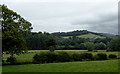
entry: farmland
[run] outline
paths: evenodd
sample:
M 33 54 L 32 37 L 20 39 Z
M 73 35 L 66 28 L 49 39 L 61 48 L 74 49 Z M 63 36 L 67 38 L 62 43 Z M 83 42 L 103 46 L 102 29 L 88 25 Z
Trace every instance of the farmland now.
M 100 38 L 106 38 L 104 37 L 92 34 L 88 33 L 90 34 L 80 35 L 76 37 L 83 38 L 95 38 L 93 39 Z M 68 38 L 73 36 L 66 36 L 62 38 Z
M 5 72 L 118 72 L 118 60 L 105 60 L 101 61 L 97 60 L 99 61 L 83 61 L 69 62 L 57 63 L 53 63 L 37 64 L 31 64 L 15 65 L 6 65 L 2 67 L 2 71 Z M 22 54 L 18 56 L 19 55 L 15 55 L 15 58 L 16 56 L 18 62 L 31 62 L 33 61 L 33 57 L 36 53 L 45 52 L 50 52 L 47 50 L 29 50 L 28 53 Z M 89 52 L 85 50 L 58 50 L 54 51 L 57 53 L 58 52 L 64 51 L 68 53 L 85 53 L 83 52 L 92 53 L 94 55 L 98 53 L 106 53 L 107 55 L 112 54 L 114 54 L 118 56 L 118 52 L 107 52 L 104 50 L 100 50 L 97 52 Z M 5 60 L 11 55 L 5 54 L 4 54 L 3 57 L 4 61 Z M 15 69 L 17 70 L 14 70 Z
M 28 53 L 17 55 L 14 56 L 16 57 L 18 62 L 26 62 L 30 61 L 30 63 L 33 59 L 33 56 L 37 53 L 44 52 L 48 52 L 50 50 L 29 50 L 28 52 L 30 53 Z M 59 52 L 64 51 L 70 53 L 85 53 L 83 52 L 92 53 L 94 55 L 98 53 L 106 53 L 107 55 L 112 54 L 114 54 L 118 56 L 118 52 L 105 52 L 105 50 L 100 50 L 97 52 L 89 52 L 86 50 L 55 50 L 55 52 Z M 3 60 L 4 60 L 8 59 L 6 58 L 10 56 L 9 54 L 4 54 L 3 56 Z
M 35 64 L 19 65 L 15 65 L 3 66 L 3 72 L 118 72 L 118 60 L 107 60 L 103 61 L 92 61 L 76 62 L 70 62 L 60 63 L 56 63 L 40 64 Z

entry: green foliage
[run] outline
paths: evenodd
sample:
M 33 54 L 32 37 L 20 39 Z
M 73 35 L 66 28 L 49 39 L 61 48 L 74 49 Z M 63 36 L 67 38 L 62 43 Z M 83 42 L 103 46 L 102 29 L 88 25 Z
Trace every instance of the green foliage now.
M 15 12 L 7 8 L 7 6 L 3 5 L 2 6 L 2 38 L 3 42 L 2 40 L 3 44 L 2 43 L 3 47 L 3 52 L 6 51 L 7 51 L 13 56 L 14 54 L 18 54 L 20 53 L 22 49 L 26 49 L 26 42 L 24 38 L 23 39 L 23 35 L 27 35 L 29 32 L 30 34 L 31 28 L 32 30 L 31 23 L 27 21 Z
M 51 52 L 53 52 L 54 51 L 56 47 L 56 43 L 55 39 L 51 38 L 52 39 L 49 39 L 45 41 L 46 45 Z
M 94 44 L 90 42 L 87 42 L 86 45 L 88 51 L 92 51 L 96 48 L 94 48 Z
M 33 63 L 46 63 L 47 58 L 46 53 L 39 53 L 41 54 L 36 54 L 33 58 Z
M 105 50 L 106 49 L 106 45 L 104 43 L 100 42 L 101 43 L 96 43 L 95 45 L 95 49 L 98 50 Z
M 110 53 L 109 58 L 114 59 L 118 58 L 117 57 L 115 54 L 111 54 Z
M 25 37 L 28 49 L 37 50 L 35 49 L 40 49 L 44 50 L 49 48 L 47 48 L 48 46 L 46 44 L 46 40 L 55 38 L 52 36 L 54 35 L 49 35 L 45 33 L 46 34 L 41 33 L 37 34 L 38 33 L 33 33 L 30 35 Z
M 54 52 L 55 48 L 54 46 L 49 46 L 49 48 L 50 52 Z
M 86 50 L 87 49 L 85 43 L 81 43 L 79 46 L 80 49 L 82 50 Z
M 99 53 L 93 57 L 95 58 L 93 59 L 98 60 L 107 60 L 107 54 L 103 53 Z
M 92 60 L 93 59 L 93 55 L 90 53 L 83 53 L 79 56 L 81 56 L 82 60 Z
M 71 59 L 70 55 L 66 52 L 59 52 L 57 58 L 58 62 L 67 62 L 71 61 Z
M 69 54 L 66 52 L 57 52 L 59 53 L 51 52 L 46 52 L 48 53 L 43 53 L 37 54 L 32 58 L 34 59 L 33 62 L 36 63 L 47 63 L 60 62 L 64 62 L 77 61 L 91 60 L 106 60 L 107 59 L 107 55 L 104 53 L 100 53 L 94 56 L 93 55 L 92 53 L 80 53 L 82 54 L 77 53 Z
M 72 59 L 75 61 L 82 61 L 82 57 L 81 54 L 75 53 L 73 54 L 72 55 Z
M 11 56 L 7 58 L 6 62 L 10 62 L 12 64 L 16 63 L 17 61 L 15 57 Z
M 116 51 L 120 51 L 120 39 L 112 39 L 109 44 L 108 47 L 109 49 L 108 50 Z
M 46 62 L 48 63 L 52 63 L 57 61 L 57 56 L 59 56 L 55 53 L 53 52 L 49 52 L 46 54 L 47 58 Z
M 37 54 L 33 57 L 34 61 L 33 59 L 33 63 L 51 63 L 56 62 L 57 58 L 57 54 L 53 52 L 46 52 L 48 53 L 43 53 Z
M 107 38 L 96 38 L 94 41 L 94 43 L 100 43 L 103 42 L 101 43 L 107 44 L 107 42 L 111 39 Z

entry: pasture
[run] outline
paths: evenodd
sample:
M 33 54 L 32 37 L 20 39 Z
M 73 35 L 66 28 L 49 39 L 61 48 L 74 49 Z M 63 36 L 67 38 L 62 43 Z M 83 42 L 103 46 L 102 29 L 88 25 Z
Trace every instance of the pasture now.
M 5 72 L 118 72 L 118 60 L 107 60 L 103 61 L 92 61 L 76 62 L 71 62 L 59 63 L 55 63 L 39 64 L 35 64 L 19 65 L 13 65 L 3 66 L 2 68 L 4 73 Z
M 106 38 L 104 37 L 92 34 L 88 33 L 90 34 L 80 35 L 75 37 L 84 38 L 94 38 L 92 39 L 101 38 Z M 66 36 L 62 38 L 68 38 L 73 36 Z
M 37 64 L 32 64 L 16 65 L 8 65 L 2 66 L 2 71 L 5 72 L 118 72 L 118 61 L 117 59 L 115 60 L 111 60 L 95 61 L 83 61 L 69 62 L 57 63 L 53 63 Z M 17 55 L 15 55 L 16 58 L 18 62 L 32 62 L 33 60 L 33 56 L 37 53 L 43 52 L 47 52 L 50 50 L 29 50 L 28 53 Z M 55 50 L 56 53 L 63 51 L 67 52 L 68 53 L 85 53 L 83 52 L 92 53 L 94 55 L 98 53 L 106 53 L 107 55 L 112 54 L 114 54 L 118 56 L 118 52 L 107 52 L 104 50 L 100 50 L 97 52 L 89 52 L 86 50 Z M 4 54 L 3 57 L 4 60 L 8 59 L 6 58 L 10 56 L 9 54 Z
M 29 50 L 28 53 L 17 55 L 15 55 L 16 58 L 18 62 L 32 62 L 33 61 L 33 57 L 36 53 L 45 52 L 49 52 L 49 50 Z M 112 54 L 114 54 L 118 56 L 119 58 L 118 53 L 119 52 L 106 52 L 106 50 L 98 50 L 98 52 L 88 52 L 88 50 L 55 50 L 56 54 L 58 52 L 64 51 L 71 54 L 74 53 L 85 53 L 83 52 L 92 53 L 94 55 L 98 53 L 106 53 L 107 55 Z M 8 54 L 3 54 L 3 60 L 7 60 L 8 56 L 9 57 L 11 56 Z

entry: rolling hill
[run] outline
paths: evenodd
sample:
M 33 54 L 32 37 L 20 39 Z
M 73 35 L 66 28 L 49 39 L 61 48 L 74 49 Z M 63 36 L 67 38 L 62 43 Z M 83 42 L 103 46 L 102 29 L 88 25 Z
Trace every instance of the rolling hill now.
M 98 33 L 92 32 L 85 30 L 76 30 L 78 31 L 65 32 L 61 32 L 51 33 L 55 36 L 66 38 L 68 38 L 74 36 L 82 38 L 107 38 L 105 37 L 112 38 L 120 38 L 120 36 L 118 35 L 111 34 L 105 33 Z

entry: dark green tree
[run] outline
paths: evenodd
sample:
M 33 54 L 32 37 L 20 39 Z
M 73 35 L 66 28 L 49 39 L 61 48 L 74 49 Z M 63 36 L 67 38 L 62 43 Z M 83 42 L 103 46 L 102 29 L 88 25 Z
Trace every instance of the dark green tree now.
M 55 50 L 56 46 L 56 40 L 52 38 L 45 41 L 45 42 L 48 49 L 52 52 Z
M 120 51 L 120 39 L 112 39 L 108 45 L 108 52 L 109 50 L 116 51 Z
M 94 49 L 94 44 L 90 42 L 87 42 L 86 44 L 85 42 L 87 50 L 89 51 L 93 51 L 95 48 Z
M 106 45 L 105 44 L 101 42 L 102 43 L 96 43 L 95 45 L 95 49 L 98 50 L 105 50 L 106 49 Z
M 11 55 L 12 57 L 14 54 L 18 54 L 23 50 L 21 49 L 26 49 L 26 42 L 23 36 L 28 35 L 30 32 L 32 28 L 31 25 L 31 23 L 27 21 L 18 14 L 12 10 L 8 9 L 7 6 L 3 5 L 1 5 L 2 9 L 2 20 L 1 18 L 2 22 L 2 39 L 3 45 L 2 43 L 3 47 L 3 52 L 6 51 L 8 51 Z

